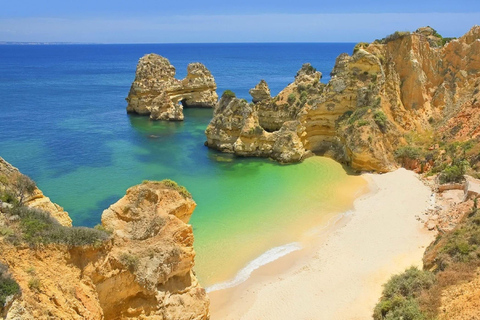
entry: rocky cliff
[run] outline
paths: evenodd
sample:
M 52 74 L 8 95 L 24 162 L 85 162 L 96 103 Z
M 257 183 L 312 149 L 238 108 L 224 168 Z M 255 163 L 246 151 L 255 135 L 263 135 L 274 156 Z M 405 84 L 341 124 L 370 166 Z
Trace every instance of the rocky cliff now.
M 212 120 L 205 131 L 207 138 L 206 145 L 212 148 L 225 152 L 233 153 L 242 156 L 248 156 L 269 157 L 281 162 L 296 162 L 301 160 L 305 154 L 305 150 L 301 142 L 300 137 L 303 133 L 303 128 L 297 120 L 289 121 L 284 123 L 281 129 L 274 132 L 268 132 L 259 124 L 259 107 L 254 104 L 249 104 L 246 100 L 242 100 L 227 92 L 223 94 L 214 112 L 214 116 Z
M 127 112 L 148 115 L 154 120 L 183 120 L 183 107 L 213 107 L 217 104 L 218 97 L 216 93 L 216 84 L 214 78 L 208 69 L 202 63 L 192 63 L 187 66 L 187 75 L 182 81 L 175 78 L 175 69 L 166 58 L 160 56 L 155 54 L 148 54 L 140 59 L 137 66 L 135 79 L 131 87 L 127 99 Z
M 199 284 L 192 269 L 194 264 L 193 235 L 191 226 L 187 224 L 196 205 L 187 191 L 172 181 L 152 182 L 147 181 L 129 189 L 124 197 L 102 213 L 102 225 L 95 229 L 62 226 L 54 218 L 55 211 L 49 211 L 51 206 L 34 209 L 15 201 L 15 195 L 6 197 L 7 192 L 11 194 L 19 187 L 2 178 L 0 193 L 4 201 L 0 208 L 0 284 L 16 282 L 18 286 L 0 286 L 0 316 L 7 319 L 209 319 L 209 301 L 205 291 Z M 3 177 L 15 175 L 19 172 L 8 164 L 0 168 Z
M 480 88 L 480 27 L 475 26 L 463 37 L 446 42 L 436 31 L 428 27 L 419 29 L 415 32 L 397 32 L 383 39 L 370 43 L 358 43 L 352 55 L 343 54 L 338 57 L 329 82 L 325 85 L 319 82 L 321 75 L 311 66 L 306 63 L 298 73 L 294 81 L 272 99 L 263 93 L 265 85 L 259 85 L 251 91 L 255 104 L 244 108 L 257 110 L 250 117 L 249 123 L 256 123 L 267 132 L 274 133 L 282 129 L 287 122 L 298 121 L 295 140 L 299 141 L 296 148 L 332 157 L 358 170 L 388 171 L 396 167 L 395 152 L 399 147 L 408 143 L 409 135 L 413 133 L 427 136 L 433 132 L 452 139 L 478 138 L 480 134 L 477 121 L 480 113 L 477 108 Z M 222 129 L 227 120 L 217 121 L 222 110 L 218 110 L 207 132 L 207 145 L 218 149 L 236 153 L 235 148 L 219 148 L 212 133 Z M 258 129 L 255 134 L 250 134 L 249 139 L 251 144 L 265 139 L 265 133 Z M 228 130 L 224 130 L 223 141 L 237 141 L 238 135 L 229 136 Z M 242 155 L 271 156 L 268 152 L 259 154 L 256 150 L 251 153 L 238 153 Z M 303 157 L 294 157 L 288 160 L 299 161 Z

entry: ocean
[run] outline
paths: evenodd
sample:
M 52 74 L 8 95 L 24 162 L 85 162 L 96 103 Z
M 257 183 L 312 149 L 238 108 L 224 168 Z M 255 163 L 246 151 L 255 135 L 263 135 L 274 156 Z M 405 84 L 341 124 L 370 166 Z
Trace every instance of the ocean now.
M 323 82 L 327 82 L 337 56 L 342 52 L 352 53 L 354 43 L 296 43 L 256 44 L 158 44 L 124 45 L 0 45 L 0 94 L 2 98 L 0 129 L 0 155 L 33 179 L 46 195 L 66 209 L 77 226 L 93 226 L 100 223 L 101 212 L 125 194 L 126 189 L 145 180 L 172 179 L 187 187 L 198 205 L 191 220 L 194 230 L 197 274 L 204 287 L 232 280 L 255 261 L 270 261 L 269 252 L 278 255 L 297 241 L 301 235 L 313 227 L 326 223 L 336 215 L 349 209 L 355 196 L 365 186 L 361 178 L 348 175 L 343 167 L 330 159 L 315 157 L 294 165 L 280 165 L 268 159 L 240 158 L 210 150 L 204 146 L 204 131 L 212 116 L 212 109 L 186 109 L 184 122 L 152 122 L 146 117 L 127 115 L 125 98 L 133 80 L 138 59 L 148 53 L 156 53 L 168 58 L 176 68 L 178 78 L 185 77 L 187 64 L 191 62 L 203 62 L 216 78 L 219 96 L 226 88 L 234 91 L 238 97 L 251 100 L 248 91 L 262 79 L 267 80 L 273 96 L 291 82 L 303 63 L 309 62 L 323 74 Z

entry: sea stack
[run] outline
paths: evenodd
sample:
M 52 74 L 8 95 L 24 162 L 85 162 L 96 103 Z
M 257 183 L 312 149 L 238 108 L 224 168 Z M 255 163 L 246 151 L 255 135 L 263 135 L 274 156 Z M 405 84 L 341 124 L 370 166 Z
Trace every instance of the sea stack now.
M 127 99 L 127 112 L 143 115 L 149 115 L 151 120 L 184 120 L 183 107 L 199 107 L 212 108 L 217 104 L 218 96 L 216 92 L 216 86 L 215 79 L 207 68 L 202 63 L 192 63 L 187 66 L 187 75 L 182 81 L 175 78 L 176 71 L 174 66 L 170 64 L 168 59 L 156 54 L 147 54 L 139 60 L 136 71 L 135 81 L 132 83 Z

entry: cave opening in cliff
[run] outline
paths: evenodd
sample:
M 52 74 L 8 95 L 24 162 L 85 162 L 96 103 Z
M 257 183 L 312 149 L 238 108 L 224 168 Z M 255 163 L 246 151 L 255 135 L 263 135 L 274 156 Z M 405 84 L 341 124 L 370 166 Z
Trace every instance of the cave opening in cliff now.
M 280 128 L 273 128 L 265 126 L 259 125 L 267 132 L 272 133 L 276 132 L 280 130 Z

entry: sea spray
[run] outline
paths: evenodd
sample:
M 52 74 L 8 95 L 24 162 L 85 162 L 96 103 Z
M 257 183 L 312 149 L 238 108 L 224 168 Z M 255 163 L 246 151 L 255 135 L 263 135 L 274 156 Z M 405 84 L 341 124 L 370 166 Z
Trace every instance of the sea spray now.
M 301 249 L 303 247 L 298 243 L 290 243 L 283 246 L 276 247 L 269 250 L 249 263 L 245 268 L 241 269 L 233 279 L 223 282 L 215 284 L 205 289 L 208 292 L 210 292 L 233 287 L 238 285 L 246 281 L 250 276 L 252 272 L 260 267 L 276 260 L 284 256 L 293 252 Z

